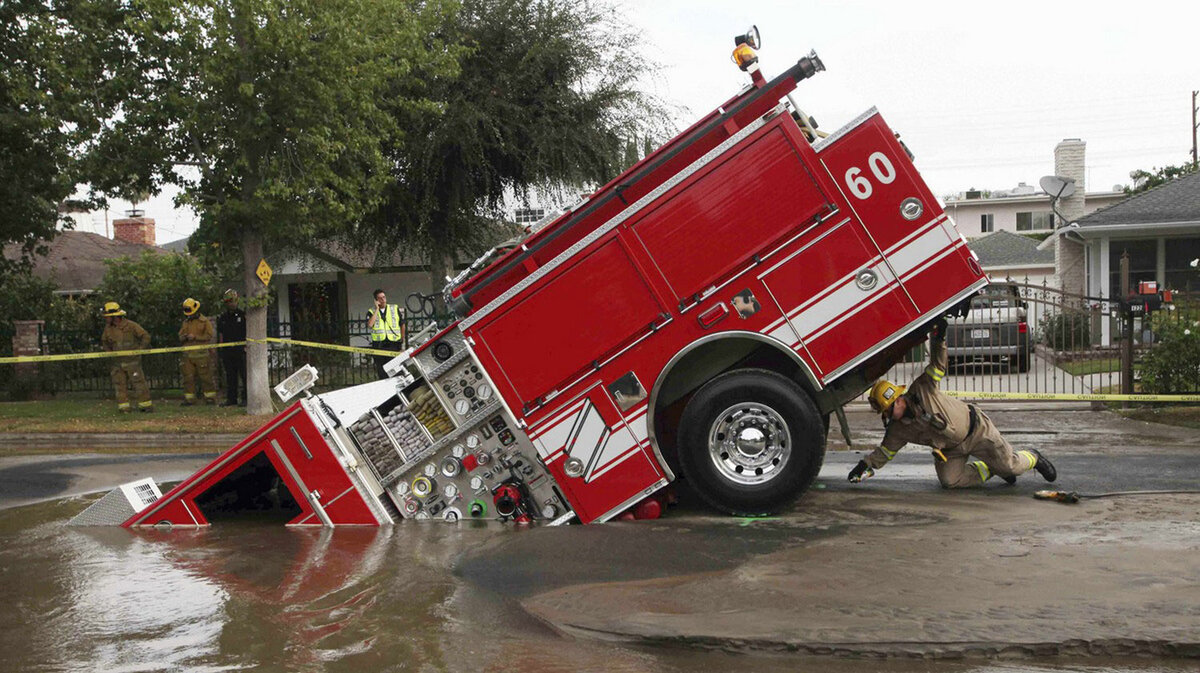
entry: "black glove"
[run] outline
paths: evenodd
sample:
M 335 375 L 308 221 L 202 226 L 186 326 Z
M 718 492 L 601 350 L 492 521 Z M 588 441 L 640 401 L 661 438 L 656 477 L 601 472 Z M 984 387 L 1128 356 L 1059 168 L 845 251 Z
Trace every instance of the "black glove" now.
M 864 460 L 860 460 L 856 466 L 852 469 L 848 475 L 848 481 L 852 483 L 858 483 L 865 479 L 869 478 L 874 475 L 874 470 L 868 466 Z

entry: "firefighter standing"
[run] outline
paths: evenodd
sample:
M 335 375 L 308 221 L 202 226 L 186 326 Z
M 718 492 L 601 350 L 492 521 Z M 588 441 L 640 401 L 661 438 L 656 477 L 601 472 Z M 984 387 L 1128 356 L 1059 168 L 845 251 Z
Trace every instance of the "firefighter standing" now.
M 386 295 L 382 289 L 376 289 L 373 294 L 376 305 L 370 313 L 367 325 L 370 330 L 371 347 L 375 349 L 395 351 L 403 350 L 404 326 L 403 321 L 404 311 L 397 305 L 388 305 Z M 378 379 L 388 378 L 382 366 L 391 360 L 392 356 L 372 355 L 373 361 L 375 365 Z
M 202 389 L 204 402 L 208 404 L 216 404 L 216 394 L 215 385 L 212 373 L 210 354 L 208 349 L 183 351 L 181 362 L 181 369 L 184 392 L 183 406 L 189 406 L 195 403 L 197 382 Z M 200 302 L 192 298 L 188 298 L 182 304 L 185 318 L 179 332 L 180 341 L 186 347 L 213 343 L 214 331 L 211 322 L 199 312 Z
M 945 395 L 937 388 L 947 369 L 947 354 L 945 344 L 946 321 L 942 319 L 935 324 L 930 336 L 931 362 L 907 389 L 885 380 L 878 381 L 870 391 L 869 400 L 872 408 L 883 415 L 886 430 L 883 442 L 848 474 L 849 481 L 856 483 L 871 476 L 890 461 L 904 445 L 911 442 L 932 447 L 937 476 L 943 488 L 966 488 L 980 486 L 994 474 L 1010 484 L 1015 483 L 1017 476 L 1034 468 L 1048 482 L 1056 480 L 1055 467 L 1037 450 L 1014 451 L 987 416 L 975 406 Z
M 149 412 L 153 411 L 149 390 L 141 364 L 140 356 L 132 355 L 126 357 L 114 358 L 110 370 L 110 374 L 114 387 L 119 411 L 127 413 L 132 411 L 127 388 L 132 387 L 139 412 Z M 139 324 L 125 318 L 126 312 L 122 310 L 117 302 L 106 302 L 103 315 L 106 319 L 106 325 L 101 338 L 102 349 L 109 352 L 147 349 L 150 343 L 150 336 Z
M 245 346 L 219 348 L 218 353 L 225 376 L 226 388 L 226 401 L 220 406 L 234 406 L 239 404 L 239 390 L 243 391 L 241 395 L 242 404 L 245 405 Z M 238 293 L 231 288 L 224 293 L 223 300 L 225 310 L 217 320 L 218 341 L 222 343 L 243 342 L 246 336 L 245 312 L 238 307 Z

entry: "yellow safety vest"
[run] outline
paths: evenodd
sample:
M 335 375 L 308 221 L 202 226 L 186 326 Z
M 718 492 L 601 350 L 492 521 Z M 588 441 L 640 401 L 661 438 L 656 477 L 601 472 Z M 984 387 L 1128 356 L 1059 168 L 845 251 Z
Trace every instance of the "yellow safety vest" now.
M 401 341 L 403 334 L 399 307 L 392 305 L 387 305 L 380 315 L 380 309 L 375 309 L 378 316 L 372 327 L 370 338 L 372 342 L 393 341 Z

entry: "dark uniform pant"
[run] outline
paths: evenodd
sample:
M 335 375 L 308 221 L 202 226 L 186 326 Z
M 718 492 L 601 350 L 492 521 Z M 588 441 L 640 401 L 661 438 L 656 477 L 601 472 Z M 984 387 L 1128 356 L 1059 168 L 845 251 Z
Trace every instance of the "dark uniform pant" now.
M 245 382 L 246 372 L 244 347 L 223 348 L 219 352 L 221 364 L 224 373 L 226 389 L 226 404 L 231 405 L 237 405 L 239 398 L 239 389 L 241 393 L 241 399 L 245 401 Z
M 110 370 L 110 376 L 113 383 L 119 411 L 130 411 L 132 407 L 129 398 L 128 389 L 132 387 L 137 406 L 141 409 L 150 408 L 152 404 L 149 389 L 139 360 L 131 362 L 115 363 Z
M 394 355 L 383 356 L 379 355 L 372 355 L 373 363 L 375 367 L 378 379 L 382 380 L 388 377 L 384 370 L 384 365 L 395 357 Z M 372 341 L 371 345 L 371 349 L 395 351 L 398 352 L 403 350 L 402 341 L 398 340 L 394 341 L 385 341 Z
M 182 358 L 181 369 L 185 401 L 190 402 L 196 399 L 197 383 L 201 389 L 206 402 L 216 402 L 216 391 L 210 361 L 210 354 L 206 351 L 201 351 L 202 356 L 192 357 L 186 356 Z

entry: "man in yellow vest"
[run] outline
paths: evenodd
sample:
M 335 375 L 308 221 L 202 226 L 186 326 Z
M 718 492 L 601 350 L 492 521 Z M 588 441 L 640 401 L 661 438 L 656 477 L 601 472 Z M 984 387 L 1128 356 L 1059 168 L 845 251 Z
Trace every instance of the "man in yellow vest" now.
M 211 366 L 211 350 L 205 349 L 182 352 L 181 366 L 184 394 L 183 406 L 192 406 L 196 400 L 196 387 L 199 382 L 205 404 L 215 404 L 217 394 Z M 180 342 L 185 346 L 212 344 L 214 337 L 214 330 L 211 322 L 199 312 L 200 302 L 192 298 L 187 298 L 182 304 L 185 317 L 179 333 Z
M 153 408 L 148 387 L 139 355 L 111 358 L 110 375 L 113 383 L 119 411 L 128 414 L 132 409 L 127 388 L 132 387 L 139 412 L 152 412 Z M 150 336 L 139 324 L 125 318 L 126 313 L 117 302 L 107 302 L 104 307 L 103 315 L 106 319 L 106 325 L 101 338 L 102 349 L 109 352 L 118 351 L 143 350 L 150 346 Z
M 403 350 L 404 336 L 404 311 L 398 306 L 388 304 L 385 292 L 381 289 L 376 289 L 373 294 L 375 302 L 374 308 L 370 311 L 367 326 L 370 331 L 371 348 L 380 350 L 399 351 Z M 378 379 L 388 378 L 382 366 L 391 360 L 392 356 L 372 355 Z

